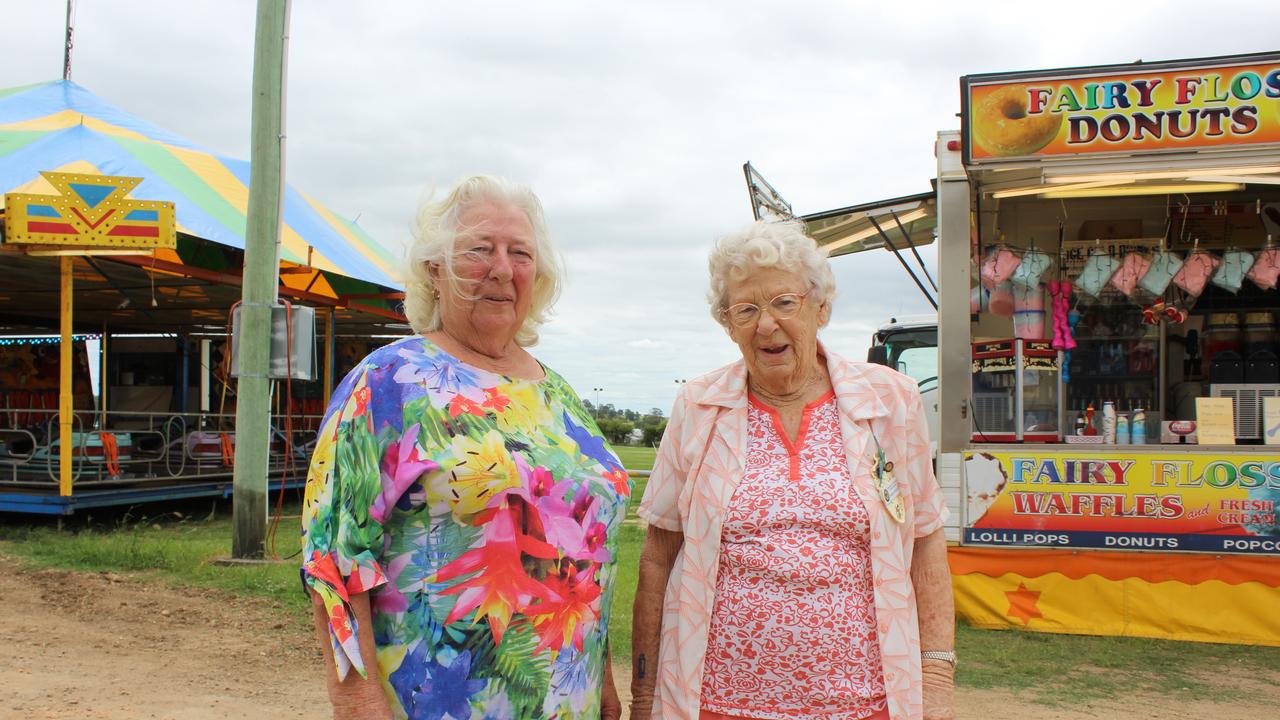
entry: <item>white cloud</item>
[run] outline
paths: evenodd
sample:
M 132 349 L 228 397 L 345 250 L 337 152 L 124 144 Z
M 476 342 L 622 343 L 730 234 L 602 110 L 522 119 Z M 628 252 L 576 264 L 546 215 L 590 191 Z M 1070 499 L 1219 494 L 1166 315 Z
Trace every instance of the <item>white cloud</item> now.
M 750 159 L 802 213 L 927 190 L 935 171 L 931 145 L 937 130 L 958 127 L 960 74 L 1192 57 L 1274 50 L 1280 4 L 1256 2 L 1249 11 L 1211 12 L 1189 0 L 1161 4 L 1161 12 L 1109 2 L 1076 2 L 1069 7 L 1023 2 L 704 2 L 597 3 L 586 0 L 445 3 L 308 1 L 292 3 L 288 73 L 288 180 L 395 248 L 403 242 L 423 189 L 475 172 L 501 173 L 531 184 L 540 195 L 570 271 L 570 283 L 536 353 L 586 395 L 601 386 L 600 401 L 643 410 L 669 406 L 679 381 L 736 359 L 737 350 L 707 313 L 705 255 L 713 238 L 750 220 L 740 165 Z M 77 2 L 74 79 L 106 100 L 226 155 L 248 156 L 254 9 L 250 0 Z M 823 338 L 830 348 L 863 358 L 872 328 L 892 315 L 930 310 L 894 258 L 879 252 L 834 260 L 841 295 Z M 2 88 L 57 78 L 61 72 L 63 3 L 9 3 L 0 33 Z

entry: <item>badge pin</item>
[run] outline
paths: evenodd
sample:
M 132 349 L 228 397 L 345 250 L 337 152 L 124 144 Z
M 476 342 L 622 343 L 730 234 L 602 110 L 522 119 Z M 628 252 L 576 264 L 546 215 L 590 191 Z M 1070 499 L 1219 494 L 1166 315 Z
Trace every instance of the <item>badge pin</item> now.
M 905 503 L 893 474 L 894 463 L 890 461 L 886 462 L 882 452 L 878 452 L 878 459 L 876 471 L 877 487 L 882 501 L 891 518 L 896 522 L 900 523 L 905 520 Z

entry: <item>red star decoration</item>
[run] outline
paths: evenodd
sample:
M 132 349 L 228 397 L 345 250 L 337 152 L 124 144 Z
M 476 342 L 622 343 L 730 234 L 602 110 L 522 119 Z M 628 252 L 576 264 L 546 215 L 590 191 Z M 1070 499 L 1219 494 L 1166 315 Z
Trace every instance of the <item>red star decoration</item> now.
M 1037 605 L 1041 592 L 1028 590 L 1024 584 L 1020 583 L 1017 590 L 1004 592 L 1010 601 L 1010 607 L 1005 615 L 1019 619 L 1026 625 L 1034 618 L 1039 618 L 1043 615 L 1037 607 Z

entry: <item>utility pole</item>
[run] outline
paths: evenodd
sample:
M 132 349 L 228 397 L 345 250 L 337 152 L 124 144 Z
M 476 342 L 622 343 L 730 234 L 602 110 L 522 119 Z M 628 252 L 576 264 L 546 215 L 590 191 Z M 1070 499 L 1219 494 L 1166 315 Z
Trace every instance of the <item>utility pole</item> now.
M 71 78 L 71 61 L 73 42 L 74 0 L 67 0 L 67 8 L 65 26 L 63 80 L 68 82 Z
M 284 155 L 283 116 L 289 0 L 259 0 L 257 9 L 252 108 L 251 167 L 242 294 L 239 317 L 237 398 L 233 479 L 233 559 L 263 558 L 268 512 L 267 476 L 270 444 L 270 409 L 271 381 L 268 376 L 270 360 L 272 309 L 277 300 Z

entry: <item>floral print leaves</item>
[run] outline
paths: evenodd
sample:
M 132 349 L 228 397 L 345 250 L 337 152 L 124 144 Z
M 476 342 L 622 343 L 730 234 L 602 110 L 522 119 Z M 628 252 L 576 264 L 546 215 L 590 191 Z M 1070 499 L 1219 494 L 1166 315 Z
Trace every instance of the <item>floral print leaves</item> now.
M 379 474 L 382 446 L 364 420 L 359 418 L 344 423 L 340 431 L 345 433 L 345 441 L 339 444 L 336 453 L 335 473 L 342 481 L 336 485 L 344 495 L 340 500 L 341 512 L 348 514 L 350 521 L 340 523 L 338 541 L 339 549 L 353 556 L 380 543 L 382 529 L 378 521 L 372 518 L 371 511 L 382 490 Z

